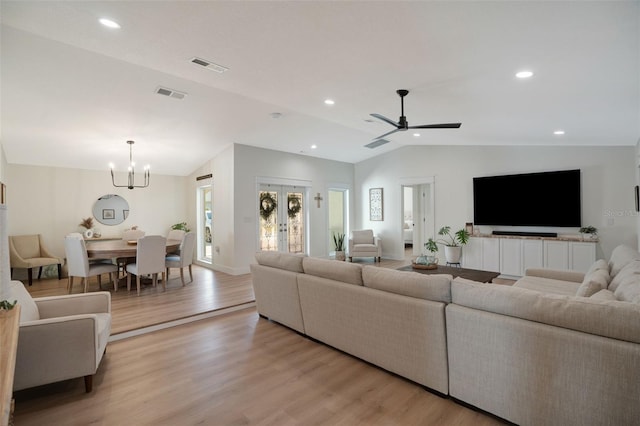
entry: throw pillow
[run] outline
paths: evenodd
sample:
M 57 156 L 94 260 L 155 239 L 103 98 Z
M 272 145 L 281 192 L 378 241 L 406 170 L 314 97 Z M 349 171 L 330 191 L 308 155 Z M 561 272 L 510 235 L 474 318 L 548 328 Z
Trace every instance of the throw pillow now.
M 603 289 L 590 296 L 590 299 L 601 300 L 613 300 L 613 301 L 617 300 L 613 292 L 607 289 Z
M 601 269 L 592 272 L 586 275 L 583 282 L 579 287 L 576 293 L 576 296 L 584 297 L 588 297 L 607 287 L 609 279 L 608 271 Z
M 602 269 L 609 271 L 609 267 L 608 264 L 605 259 L 598 259 L 593 263 L 585 274 L 586 275 L 587 275 L 597 270 Z

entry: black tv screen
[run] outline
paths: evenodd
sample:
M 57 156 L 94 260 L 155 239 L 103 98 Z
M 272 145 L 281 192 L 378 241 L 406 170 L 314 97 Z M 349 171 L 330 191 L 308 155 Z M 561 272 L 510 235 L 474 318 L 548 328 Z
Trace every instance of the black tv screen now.
M 564 227 L 581 227 L 581 197 L 580 170 L 564 170 L 536 173 L 480 177 L 473 178 L 474 214 L 474 224 L 481 225 L 529 226 Z

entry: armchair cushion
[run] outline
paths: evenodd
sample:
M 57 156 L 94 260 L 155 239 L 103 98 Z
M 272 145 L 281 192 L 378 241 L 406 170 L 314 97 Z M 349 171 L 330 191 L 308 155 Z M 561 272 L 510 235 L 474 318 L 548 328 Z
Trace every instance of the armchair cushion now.
M 358 230 L 352 231 L 352 239 L 354 244 L 374 244 L 374 237 L 373 230 L 369 229 L 364 230 Z
M 9 299 L 12 303 L 15 299 L 21 307 L 20 318 L 20 323 L 31 321 L 39 320 L 40 318 L 38 307 L 31 296 L 26 290 L 20 281 L 10 281 L 9 286 L 9 293 L 11 296 Z

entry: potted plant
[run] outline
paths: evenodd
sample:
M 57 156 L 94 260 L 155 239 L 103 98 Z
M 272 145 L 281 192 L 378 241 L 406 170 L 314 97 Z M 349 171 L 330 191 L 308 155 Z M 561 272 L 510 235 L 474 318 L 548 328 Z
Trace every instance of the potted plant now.
M 333 233 L 332 236 L 335 249 L 335 259 L 343 261 L 346 259 L 345 251 L 345 247 L 344 243 L 345 235 L 344 233 Z
M 589 239 L 593 239 L 597 238 L 597 228 L 596 228 L 592 226 L 585 226 L 587 227 L 582 227 L 578 230 L 582 235 L 583 239 L 586 239 L 585 235 L 589 235 Z
M 468 242 L 470 235 L 464 228 L 459 230 L 452 234 L 450 226 L 444 226 L 438 231 L 438 235 L 444 237 L 436 240 L 445 246 L 445 257 L 447 263 L 459 264 L 461 256 L 462 246 Z
M 424 254 L 419 256 L 415 263 L 420 264 L 432 265 L 437 263 L 437 259 L 435 255 L 439 250 L 438 246 L 436 241 L 431 238 L 424 244 L 425 250 L 432 254 L 428 255 Z
M 180 222 L 182 223 L 177 223 L 171 226 L 171 229 L 174 230 L 181 230 L 186 232 L 190 232 L 190 230 L 188 227 L 186 222 Z

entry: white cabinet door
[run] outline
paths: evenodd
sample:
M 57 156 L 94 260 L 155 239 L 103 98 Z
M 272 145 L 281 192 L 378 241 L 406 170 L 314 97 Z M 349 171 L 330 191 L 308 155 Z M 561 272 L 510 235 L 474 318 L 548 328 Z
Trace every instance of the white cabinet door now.
M 524 275 L 527 269 L 532 268 L 541 268 L 543 265 L 543 240 L 538 240 L 522 239 L 522 269 L 520 275 Z
M 569 261 L 569 242 L 565 241 L 560 241 L 544 240 L 544 267 L 554 269 L 566 270 L 571 269 Z
M 582 272 L 586 272 L 596 259 L 596 244 L 591 242 L 570 242 L 569 247 L 570 265 L 572 270 Z
M 496 238 L 482 238 L 482 267 L 481 269 L 489 271 L 500 272 L 500 239 Z
M 505 275 L 518 276 L 522 275 L 522 239 L 510 239 L 500 238 L 500 272 Z
M 482 264 L 482 247 L 484 238 L 479 238 L 471 237 L 466 245 L 462 248 L 462 265 L 464 268 L 475 269 L 483 269 Z

